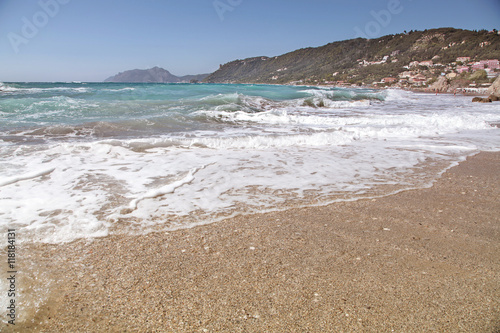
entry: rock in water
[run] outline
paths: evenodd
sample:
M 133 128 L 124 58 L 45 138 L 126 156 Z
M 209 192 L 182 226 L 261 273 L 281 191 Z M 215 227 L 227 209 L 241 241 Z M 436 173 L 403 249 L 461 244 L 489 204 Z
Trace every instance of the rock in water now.
M 472 102 L 489 103 L 493 101 L 489 98 L 474 97 L 472 100 Z
M 432 84 L 429 88 L 431 88 L 432 91 L 441 92 L 446 92 L 449 90 L 450 86 L 448 81 L 446 77 L 444 76 L 442 76 L 438 78 L 436 82 Z

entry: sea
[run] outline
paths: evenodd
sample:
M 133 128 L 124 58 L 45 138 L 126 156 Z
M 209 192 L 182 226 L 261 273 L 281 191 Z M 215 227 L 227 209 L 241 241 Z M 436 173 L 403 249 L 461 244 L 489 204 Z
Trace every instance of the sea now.
M 141 235 L 148 232 L 180 229 L 215 222 L 232 216 L 383 196 L 405 190 L 430 186 L 445 170 L 482 150 L 500 150 L 500 103 L 472 103 L 470 96 L 425 94 L 399 90 L 382 90 L 280 85 L 232 84 L 78 83 L 0 83 L 0 231 L 4 234 L 15 228 L 19 242 L 56 244 L 117 234 Z

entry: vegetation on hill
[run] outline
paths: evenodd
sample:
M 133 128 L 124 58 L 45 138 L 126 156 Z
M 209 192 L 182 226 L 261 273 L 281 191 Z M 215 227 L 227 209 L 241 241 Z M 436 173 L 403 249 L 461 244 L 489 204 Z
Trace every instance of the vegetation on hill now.
M 432 60 L 436 63 L 443 64 L 449 64 L 456 61 L 457 57 L 470 57 L 471 61 L 487 59 L 500 59 L 500 35 L 486 31 L 473 31 L 450 28 L 441 28 L 422 31 L 412 31 L 394 35 L 389 35 L 374 39 L 364 39 L 360 38 L 330 43 L 321 47 L 300 49 L 277 57 L 259 57 L 233 61 L 223 65 L 204 80 L 205 82 L 222 83 L 274 83 L 278 84 L 297 83 L 322 83 L 334 81 L 343 81 L 353 84 L 370 84 L 385 77 L 397 77 L 411 62 Z M 437 77 L 444 69 L 437 67 L 419 69 L 427 71 L 427 77 L 432 76 Z

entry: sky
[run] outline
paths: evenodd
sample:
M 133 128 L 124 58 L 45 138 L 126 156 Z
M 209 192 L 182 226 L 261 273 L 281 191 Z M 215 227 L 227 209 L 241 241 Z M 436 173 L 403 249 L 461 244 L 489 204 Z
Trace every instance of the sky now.
M 214 72 L 222 64 L 234 60 L 257 56 L 277 56 L 300 48 L 321 46 L 331 42 L 359 37 L 373 38 L 405 31 L 449 27 L 473 30 L 500 28 L 500 0 L 285 0 L 0 0 L 0 82 L 102 81 L 108 77 L 129 69 L 143 69 L 159 66 L 178 76 Z

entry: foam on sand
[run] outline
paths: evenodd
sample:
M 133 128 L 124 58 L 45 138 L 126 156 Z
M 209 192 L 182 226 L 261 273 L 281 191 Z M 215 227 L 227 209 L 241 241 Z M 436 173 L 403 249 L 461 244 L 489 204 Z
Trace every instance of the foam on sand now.
M 196 168 L 192 168 L 185 177 L 170 184 L 164 186 L 157 189 L 151 190 L 135 199 L 130 202 L 129 207 L 132 211 L 136 209 L 139 202 L 145 199 L 156 198 L 168 194 L 174 193 L 175 189 L 191 182 L 194 180 L 194 174 L 200 169 Z
M 20 181 L 32 179 L 50 174 L 52 172 L 56 169 L 54 168 L 51 168 L 43 170 L 37 171 L 18 176 L 8 177 L 4 178 L 0 178 L 0 187 L 3 186 L 9 185 Z

